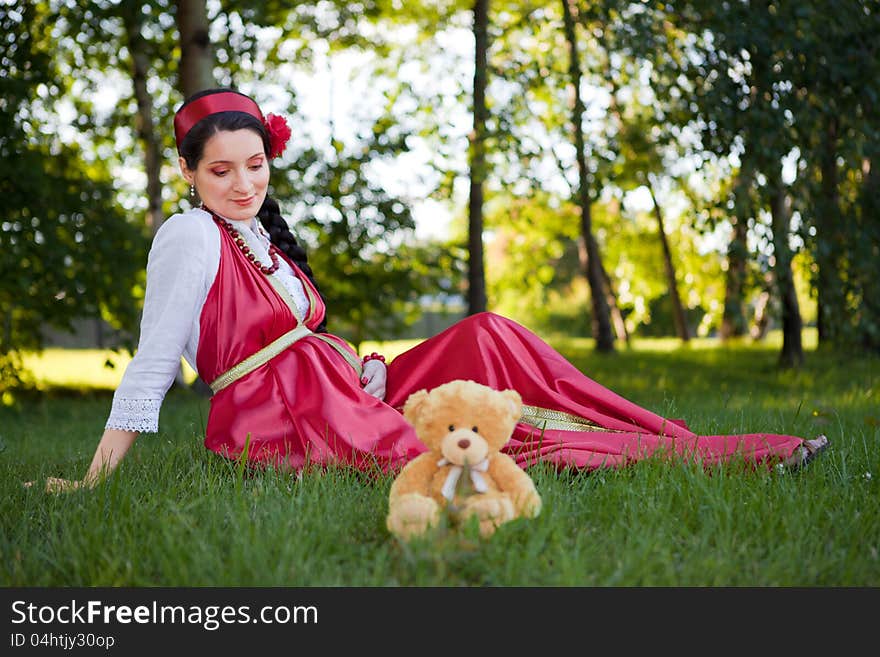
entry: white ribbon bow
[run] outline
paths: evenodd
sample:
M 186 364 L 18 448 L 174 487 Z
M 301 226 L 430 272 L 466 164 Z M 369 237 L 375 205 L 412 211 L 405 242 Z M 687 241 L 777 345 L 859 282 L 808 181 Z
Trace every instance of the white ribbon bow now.
M 475 490 L 480 493 L 484 493 L 488 491 L 488 487 L 481 473 L 487 471 L 489 466 L 488 457 L 482 461 L 469 467 L 471 481 Z M 440 493 L 450 502 L 453 500 L 457 483 L 464 467 L 460 465 L 453 464 L 449 472 Z M 437 465 L 441 467 L 451 463 L 445 457 L 438 461 Z

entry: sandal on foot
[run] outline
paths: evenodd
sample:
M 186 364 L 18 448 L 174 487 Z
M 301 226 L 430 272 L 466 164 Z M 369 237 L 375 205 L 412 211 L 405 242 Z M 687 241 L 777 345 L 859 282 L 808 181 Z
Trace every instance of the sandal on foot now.
M 827 438 L 824 434 L 820 434 L 811 441 L 805 440 L 801 445 L 797 447 L 792 455 L 782 463 L 794 471 L 804 467 L 822 453 L 828 448 L 829 442 Z

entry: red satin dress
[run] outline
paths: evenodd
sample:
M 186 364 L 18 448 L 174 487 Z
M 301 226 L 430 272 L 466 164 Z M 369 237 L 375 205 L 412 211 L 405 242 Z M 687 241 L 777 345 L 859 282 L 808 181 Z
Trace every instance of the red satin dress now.
M 680 420 L 667 419 L 636 405 L 588 378 L 541 339 L 517 323 L 493 313 L 482 313 L 469 317 L 393 359 L 388 366 L 387 394 L 384 402 L 363 391 L 357 372 L 336 348 L 310 334 L 212 396 L 204 446 L 229 458 L 240 458 L 247 444 L 247 460 L 253 464 L 271 464 L 298 470 L 309 464 L 349 464 L 362 469 L 377 467 L 383 470 L 399 467 L 425 450 L 400 412 L 408 396 L 419 389 L 430 389 L 454 379 L 470 379 L 497 389 L 517 389 L 533 417 L 519 423 L 505 450 L 524 468 L 539 461 L 575 468 L 619 467 L 662 451 L 711 464 L 737 459 L 769 465 L 791 455 L 804 440 L 795 436 L 768 434 L 697 436 Z M 219 269 L 201 314 L 197 368 L 203 379 L 210 382 L 299 323 L 289 304 L 237 248 L 228 233 L 218 227 L 222 239 Z M 289 260 L 312 302 L 304 324 L 314 330 L 326 311 L 310 280 Z M 354 359 L 358 357 L 343 339 L 328 335 Z

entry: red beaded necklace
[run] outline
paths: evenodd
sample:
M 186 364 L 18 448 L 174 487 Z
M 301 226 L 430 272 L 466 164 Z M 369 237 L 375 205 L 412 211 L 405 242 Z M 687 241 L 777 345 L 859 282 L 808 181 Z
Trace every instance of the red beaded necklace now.
M 277 253 L 277 248 L 271 241 L 268 249 L 272 264 L 268 266 L 262 264 L 257 258 L 253 251 L 249 248 L 241 234 L 236 230 L 232 224 L 212 211 L 203 206 L 204 210 L 210 212 L 220 225 L 231 237 L 239 249 L 251 263 L 255 267 L 264 274 L 269 275 L 273 273 L 278 269 L 280 265 Z

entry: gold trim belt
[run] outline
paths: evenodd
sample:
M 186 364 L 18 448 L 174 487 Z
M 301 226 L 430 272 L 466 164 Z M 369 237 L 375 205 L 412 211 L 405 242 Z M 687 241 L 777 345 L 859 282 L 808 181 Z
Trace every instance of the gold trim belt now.
M 540 429 L 575 431 L 591 431 L 614 432 L 619 431 L 608 429 L 581 417 L 563 412 L 529 405 L 522 405 L 522 413 L 519 422 L 525 423 Z
M 356 371 L 359 378 L 362 374 L 362 364 L 338 343 L 328 336 L 312 332 L 305 324 L 301 324 L 262 348 L 222 374 L 209 384 L 214 394 L 268 362 L 300 339 L 309 336 L 316 337 L 336 349 Z

